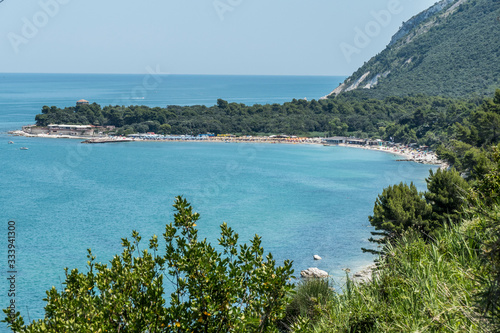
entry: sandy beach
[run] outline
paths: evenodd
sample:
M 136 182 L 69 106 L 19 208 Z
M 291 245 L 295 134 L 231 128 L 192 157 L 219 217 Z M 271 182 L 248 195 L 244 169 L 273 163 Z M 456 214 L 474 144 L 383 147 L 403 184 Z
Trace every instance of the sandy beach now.
M 228 143 L 251 143 L 274 144 L 317 144 L 325 145 L 324 139 L 319 137 L 313 138 L 291 138 L 289 137 L 285 138 L 270 136 L 255 136 L 233 137 L 229 136 L 213 137 L 174 136 L 169 136 L 160 139 L 156 138 L 151 139 L 146 138 L 115 136 L 82 136 L 64 135 L 42 134 L 33 134 L 27 133 L 21 130 L 9 131 L 9 134 L 16 136 L 32 137 L 54 139 L 73 139 L 84 140 L 83 143 L 102 143 L 125 142 L 205 142 Z M 398 161 L 407 162 L 414 162 L 424 164 L 439 165 L 441 169 L 447 169 L 449 165 L 439 159 L 435 153 L 410 147 L 400 146 L 377 146 L 350 144 L 330 145 L 333 147 L 337 146 L 390 153 L 402 157 Z
M 422 151 L 418 149 L 407 147 L 401 147 L 377 146 L 373 147 L 369 146 L 364 146 L 348 144 L 339 144 L 339 146 L 361 149 L 377 151 L 393 154 L 402 157 L 397 161 L 410 161 L 420 163 L 422 164 L 439 165 L 441 169 L 448 169 L 449 165 L 445 162 L 439 159 L 434 152 Z

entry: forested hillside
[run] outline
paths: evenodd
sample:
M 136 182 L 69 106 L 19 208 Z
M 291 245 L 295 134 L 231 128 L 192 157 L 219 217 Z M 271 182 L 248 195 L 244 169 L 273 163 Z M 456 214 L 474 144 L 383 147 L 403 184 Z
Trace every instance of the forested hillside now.
M 443 9 L 415 25 L 403 25 L 401 31 L 396 34 L 397 40 L 367 62 L 333 92 L 332 96 L 355 88 L 364 91 L 367 96 L 379 98 L 420 94 L 435 96 L 461 97 L 465 96 L 491 94 L 500 84 L 500 0 L 455 0 Z M 416 22 L 413 18 L 409 23 Z
M 119 127 L 118 134 L 153 132 L 164 134 L 197 134 L 210 132 L 215 134 L 228 133 L 250 135 L 270 133 L 274 134 L 305 135 L 354 135 L 364 137 L 377 137 L 384 138 L 395 137 L 403 142 L 415 142 L 419 139 L 424 139 L 425 135 L 430 129 L 443 128 L 463 119 L 473 109 L 482 102 L 482 99 L 464 100 L 437 97 L 429 98 L 422 96 L 398 98 L 387 98 L 382 100 L 358 98 L 355 93 L 332 100 L 309 101 L 303 100 L 295 100 L 283 104 L 257 105 L 250 106 L 218 100 L 217 105 L 211 107 L 201 106 L 169 106 L 165 108 L 141 106 L 106 106 L 102 108 L 97 104 L 61 108 L 44 106 L 41 114 L 36 116 L 37 125 L 44 126 L 52 123 L 59 124 L 87 124 Z M 415 133 L 411 132 L 411 128 L 415 128 Z

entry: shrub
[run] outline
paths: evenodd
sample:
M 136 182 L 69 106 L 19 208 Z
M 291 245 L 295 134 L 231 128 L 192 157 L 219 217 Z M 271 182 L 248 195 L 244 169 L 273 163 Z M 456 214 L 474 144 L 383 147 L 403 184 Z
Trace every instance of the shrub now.
M 313 322 L 322 314 L 324 308 L 328 302 L 332 301 L 334 292 L 330 281 L 326 279 L 318 279 L 314 278 L 301 281 L 296 287 L 291 300 L 286 309 L 286 315 L 282 322 L 282 327 L 289 329 L 300 317 Z
M 75 269 L 70 272 L 66 269 L 65 290 L 58 291 L 54 288 L 47 292 L 45 318 L 25 326 L 23 318 L 17 313 L 4 319 L 14 332 L 230 332 L 277 332 L 276 322 L 283 316 L 288 294 L 292 287 L 290 283 L 292 264 L 288 261 L 277 267 L 271 253 L 264 258 L 260 238 L 256 235 L 249 245 L 237 245 L 238 235 L 224 223 L 221 227 L 221 237 L 218 242 L 223 249 L 220 253 L 205 240 L 198 240 L 197 224 L 199 216 L 185 199 L 177 197 L 174 206 L 176 211 L 173 223 L 168 224 L 163 235 L 166 245 L 166 255 L 158 255 L 158 240 L 155 235 L 149 242 L 149 250 L 139 251 L 140 235 L 134 231 L 132 235 L 134 241 L 122 240 L 124 251 L 111 260 L 111 265 L 95 263 L 95 257 L 89 249 L 88 272 L 84 274 Z M 165 304 L 163 282 L 166 274 L 176 289 L 169 297 L 169 307 Z

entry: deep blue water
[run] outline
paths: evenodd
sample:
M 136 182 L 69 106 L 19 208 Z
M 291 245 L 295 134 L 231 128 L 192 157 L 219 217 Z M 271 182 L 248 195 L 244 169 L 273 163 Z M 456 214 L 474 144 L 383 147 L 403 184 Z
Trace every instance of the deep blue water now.
M 3 308 L 7 305 L 7 222 L 15 219 L 17 228 L 16 289 L 17 310 L 33 319 L 42 317 L 45 291 L 54 286 L 60 288 L 64 278 L 64 267 L 85 269 L 86 249 L 91 248 L 99 261 L 105 262 L 121 251 L 120 240 L 136 230 L 142 234 L 145 248 L 149 236 L 163 234 L 165 224 L 172 221 L 172 203 L 176 195 L 184 195 L 201 215 L 200 234 L 216 244 L 220 224 L 225 221 L 239 233 L 241 241 L 247 241 L 257 234 L 262 235 L 265 251 L 271 251 L 279 263 L 288 258 L 293 260 L 297 276 L 302 268 L 315 267 L 326 270 L 337 278 L 343 276 L 342 268 L 350 267 L 354 271 L 370 263 L 372 256 L 361 252 L 360 248 L 370 246 L 367 241 L 371 230 L 367 217 L 372 211 L 376 196 L 386 186 L 403 181 L 415 181 L 421 191 L 425 189 L 424 180 L 430 167 L 413 163 L 397 163 L 394 155 L 358 149 L 312 145 L 282 145 L 191 143 L 127 143 L 96 145 L 81 145 L 78 140 L 11 137 L 4 133 L 0 137 L 0 239 L 1 266 L 0 303 Z M 0 131 L 15 129 L 32 122 L 42 105 L 69 106 L 82 97 L 103 104 L 113 104 L 116 96 L 126 95 L 144 79 L 140 76 L 90 75 L 0 74 Z M 155 93 L 149 91 L 140 104 L 163 106 L 170 104 L 215 104 L 218 97 L 237 102 L 254 103 L 278 103 L 295 98 L 318 98 L 333 89 L 343 78 L 321 77 L 239 77 L 167 76 Z M 322 261 L 315 263 L 311 257 L 315 254 L 322 256 Z M 29 150 L 18 150 L 25 145 Z

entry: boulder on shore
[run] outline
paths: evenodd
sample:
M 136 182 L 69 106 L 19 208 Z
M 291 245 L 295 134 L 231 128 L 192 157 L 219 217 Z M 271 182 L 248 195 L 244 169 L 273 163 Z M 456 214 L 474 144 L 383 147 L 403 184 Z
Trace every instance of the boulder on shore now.
M 315 255 L 313 256 L 314 260 L 322 260 L 322 259 L 319 255 Z
M 317 268 L 308 268 L 310 269 L 300 271 L 301 277 L 306 278 L 324 278 L 328 277 L 329 274 L 325 271 L 321 270 Z
M 372 279 L 373 273 L 376 268 L 376 265 L 370 265 L 361 271 L 354 274 L 352 278 L 353 281 L 356 282 L 363 283 L 367 283 L 371 281 Z

